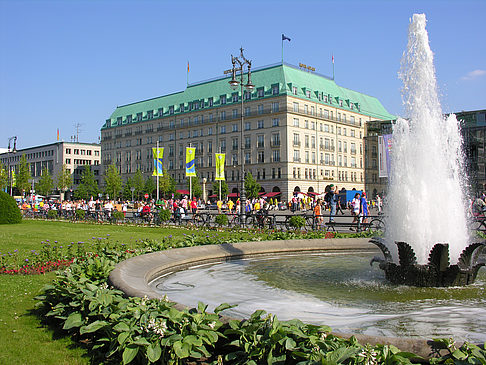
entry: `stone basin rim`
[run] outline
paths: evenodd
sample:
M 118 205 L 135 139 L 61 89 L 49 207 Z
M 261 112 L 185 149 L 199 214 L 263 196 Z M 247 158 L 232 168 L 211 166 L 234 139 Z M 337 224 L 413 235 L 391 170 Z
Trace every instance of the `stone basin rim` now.
M 159 277 L 197 265 L 245 258 L 292 254 L 338 253 L 349 252 L 365 252 L 376 253 L 380 250 L 366 238 L 341 238 L 339 239 L 308 239 L 242 242 L 178 248 L 150 253 L 133 257 L 117 264 L 109 276 L 109 284 L 124 292 L 126 296 L 146 297 L 153 299 L 164 299 L 163 295 L 154 291 L 148 284 Z M 432 355 L 431 340 L 407 337 L 400 338 L 357 334 L 333 333 L 339 336 L 348 338 L 354 335 L 361 343 L 394 345 L 404 351 L 412 352 L 426 359 Z M 175 308 L 182 310 L 189 307 L 176 302 Z M 222 320 L 226 321 L 233 318 L 222 316 Z

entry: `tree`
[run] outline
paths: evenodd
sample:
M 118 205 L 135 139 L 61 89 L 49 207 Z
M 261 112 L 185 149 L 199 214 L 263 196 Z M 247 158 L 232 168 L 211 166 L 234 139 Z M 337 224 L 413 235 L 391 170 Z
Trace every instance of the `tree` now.
M 5 191 L 8 187 L 8 182 L 9 184 L 8 177 L 8 173 L 7 168 L 3 165 L 1 161 L 0 162 L 0 191 Z
M 258 183 L 256 181 L 253 177 L 251 173 L 247 173 L 245 177 L 245 189 L 247 198 L 251 199 L 253 198 L 257 198 L 261 188 L 261 185 Z
M 54 186 L 53 180 L 51 175 L 50 175 L 49 171 L 45 166 L 42 170 L 40 179 L 38 183 L 36 185 L 36 191 L 40 194 L 46 196 L 50 194 Z
M 131 189 L 133 185 L 132 183 L 132 179 L 131 178 L 127 178 L 123 186 L 123 198 L 126 200 L 131 200 L 132 198 L 132 194 Z
M 190 178 L 191 180 L 191 182 L 190 182 L 188 177 L 187 182 L 187 190 L 190 191 L 190 183 L 192 186 L 192 197 L 190 197 L 191 200 L 193 196 L 197 197 L 201 197 L 202 195 L 202 187 L 199 181 L 199 177 L 198 176 L 194 176 Z
M 61 194 L 61 199 L 64 199 L 63 195 L 66 190 L 72 186 L 72 177 L 71 173 L 67 168 L 65 164 L 63 164 L 61 169 L 58 174 L 57 179 L 57 188 L 60 190 Z
M 152 196 L 154 192 L 155 189 L 156 191 L 156 183 L 152 177 L 153 176 L 148 176 L 145 181 L 144 184 L 144 192 L 149 195 Z
M 91 197 L 96 197 L 99 193 L 98 184 L 94 177 L 94 174 L 91 169 L 89 165 L 85 165 L 82 173 L 81 182 L 77 189 L 76 188 L 75 195 L 76 199 L 88 199 Z
M 221 198 L 224 199 L 227 197 L 229 190 L 228 186 L 225 180 L 222 180 L 221 183 Z M 219 191 L 220 183 L 219 181 L 215 181 L 212 186 L 213 190 L 218 197 L 219 199 Z
M 24 153 L 21 157 L 20 162 L 18 175 L 17 173 L 16 178 L 16 185 L 19 190 L 22 194 L 22 196 L 25 192 L 30 190 L 31 184 L 30 182 L 31 178 L 29 166 L 27 162 L 26 156 Z
M 144 181 L 142 173 L 139 169 L 131 179 L 131 181 L 132 185 L 135 189 L 134 193 L 137 198 L 137 200 L 140 200 L 141 196 L 141 195 L 144 191 L 145 184 Z
M 166 169 L 164 167 L 163 169 L 163 176 L 159 176 L 159 189 L 161 196 L 166 196 L 166 197 L 170 194 L 175 194 L 176 188 L 175 180 L 168 174 Z
M 121 177 L 116 166 L 113 164 L 109 166 L 105 174 L 104 181 L 105 179 L 105 193 L 112 196 L 114 200 L 118 197 L 123 185 Z

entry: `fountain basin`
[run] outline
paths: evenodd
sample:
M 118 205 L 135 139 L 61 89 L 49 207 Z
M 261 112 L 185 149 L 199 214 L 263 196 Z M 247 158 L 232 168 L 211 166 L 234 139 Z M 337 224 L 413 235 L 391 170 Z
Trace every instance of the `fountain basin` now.
M 149 284 L 154 280 L 161 277 L 189 267 L 215 262 L 221 262 L 250 257 L 265 257 L 286 254 L 309 254 L 327 252 L 339 253 L 368 252 L 371 257 L 380 251 L 366 239 L 318 239 L 316 240 L 307 240 L 248 242 L 233 244 L 214 245 L 175 249 L 138 256 L 125 261 L 117 265 L 110 275 L 109 279 L 111 284 L 130 296 L 157 298 L 162 299 L 164 295 Z M 400 338 L 359 334 L 344 334 L 335 333 L 343 337 L 348 337 L 355 335 L 360 342 L 374 344 L 388 344 L 396 346 L 403 350 L 412 352 L 426 358 L 431 354 L 430 342 L 426 339 L 401 337 Z M 176 308 L 183 309 L 188 307 L 181 304 L 176 304 Z

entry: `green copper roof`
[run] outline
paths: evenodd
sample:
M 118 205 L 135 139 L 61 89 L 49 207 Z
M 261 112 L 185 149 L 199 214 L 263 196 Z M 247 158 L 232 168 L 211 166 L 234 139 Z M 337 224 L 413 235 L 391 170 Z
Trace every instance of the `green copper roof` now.
M 296 87 L 296 96 L 316 103 L 358 112 L 376 119 L 396 119 L 393 115 L 389 114 L 380 102 L 376 98 L 348 89 L 338 86 L 331 78 L 308 72 L 287 64 L 278 64 L 257 69 L 252 71 L 252 81 L 255 86 L 252 96 L 253 100 L 275 96 L 272 89 L 278 85 L 278 95 L 294 95 Z M 189 104 L 198 103 L 199 111 L 223 106 L 223 94 L 226 98 L 226 106 L 233 103 L 232 96 L 235 92 L 228 85 L 229 76 L 206 81 L 190 84 L 184 91 L 126 105 L 117 107 L 105 124 L 102 129 L 113 127 L 118 125 L 137 122 L 137 114 L 141 113 L 141 120 L 145 121 L 153 118 L 160 118 L 159 111 L 162 107 L 162 116 L 181 113 L 181 103 L 185 104 L 182 112 L 193 111 L 189 109 Z M 259 90 L 263 89 L 264 97 L 259 96 Z M 212 97 L 212 106 L 209 104 Z

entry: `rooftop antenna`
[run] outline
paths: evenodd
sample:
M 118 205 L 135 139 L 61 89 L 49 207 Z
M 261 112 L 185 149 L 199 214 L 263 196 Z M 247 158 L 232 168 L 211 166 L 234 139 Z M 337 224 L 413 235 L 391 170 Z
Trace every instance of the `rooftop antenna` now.
M 74 137 L 73 135 L 74 142 L 79 142 L 79 134 L 82 132 L 81 125 L 80 123 L 74 123 L 75 133 Z

